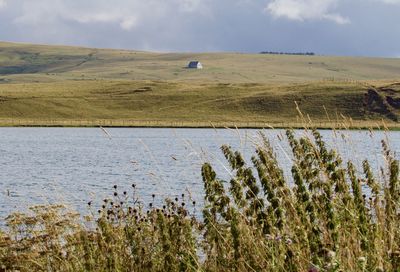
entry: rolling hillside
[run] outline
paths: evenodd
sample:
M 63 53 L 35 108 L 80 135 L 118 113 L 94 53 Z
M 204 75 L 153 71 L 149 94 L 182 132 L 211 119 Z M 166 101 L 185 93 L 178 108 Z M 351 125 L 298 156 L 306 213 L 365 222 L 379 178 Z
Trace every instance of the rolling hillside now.
M 382 119 L 398 127 L 400 111 L 400 59 L 359 58 L 314 56 L 296 56 L 226 53 L 191 54 L 187 53 L 155 53 L 135 51 L 21 44 L 0 42 L 0 122 L 4 125 L 62 125 L 69 120 L 91 121 L 88 125 L 105 120 L 115 120 L 109 125 L 138 125 L 159 124 L 183 126 L 195 126 L 201 124 L 224 122 L 246 126 L 262 126 L 266 124 L 284 124 L 288 122 L 298 122 L 295 100 L 300 108 L 314 120 L 321 123 L 344 116 L 367 124 Z M 204 70 L 193 70 L 184 68 L 188 60 L 201 60 Z

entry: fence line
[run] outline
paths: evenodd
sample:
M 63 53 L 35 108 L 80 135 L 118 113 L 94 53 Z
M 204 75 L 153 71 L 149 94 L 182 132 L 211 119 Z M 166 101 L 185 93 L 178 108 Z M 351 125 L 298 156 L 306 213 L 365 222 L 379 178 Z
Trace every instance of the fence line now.
M 307 126 L 307 127 L 326 128 L 367 128 L 378 129 L 383 128 L 396 129 L 400 129 L 400 123 L 391 122 L 385 123 L 381 121 L 346 120 L 342 121 L 318 121 L 306 124 L 301 122 L 281 122 L 277 121 L 273 122 L 251 121 L 220 121 L 216 122 L 212 121 L 176 121 L 154 120 L 107 119 L 87 120 L 64 120 L 50 119 L 46 120 L 28 119 L 0 119 L 0 126 L 32 126 L 55 127 L 140 127 L 196 127 L 211 127 L 222 128 L 226 127 L 253 128 L 299 128 Z

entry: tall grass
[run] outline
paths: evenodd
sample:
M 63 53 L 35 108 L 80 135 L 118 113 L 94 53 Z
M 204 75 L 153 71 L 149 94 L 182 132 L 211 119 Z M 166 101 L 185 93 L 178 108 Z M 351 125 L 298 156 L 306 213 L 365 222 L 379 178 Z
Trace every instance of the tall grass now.
M 374 175 L 368 161 L 362 162 L 362 169 L 356 169 L 354 162 L 345 163 L 337 152 L 327 147 L 318 131 L 312 130 L 312 137 L 296 137 L 293 131 L 287 130 L 286 135 L 293 153 L 292 180 L 285 178 L 269 140 L 263 134 L 250 163 L 245 161 L 241 154 L 227 146 L 221 148 L 232 170 L 232 180 L 221 180 L 210 164 L 206 162 L 201 169 L 204 185 L 204 204 L 201 208 L 202 214 L 196 212 L 200 208 L 187 196 L 166 200 L 158 208 L 154 194 L 151 203 L 143 203 L 137 198 L 135 184 L 130 192 L 122 192 L 115 185 L 110 198 L 105 199 L 98 205 L 89 201 L 89 210 L 99 210 L 83 219 L 79 214 L 71 213 L 62 206 L 39 206 L 31 208 L 32 214 L 13 213 L 6 220 L 7 227 L 0 234 L 0 270 L 5 271 L 245 271 L 400 271 L 400 193 L 399 164 L 385 142 L 381 142 L 386 165 L 379 177 Z

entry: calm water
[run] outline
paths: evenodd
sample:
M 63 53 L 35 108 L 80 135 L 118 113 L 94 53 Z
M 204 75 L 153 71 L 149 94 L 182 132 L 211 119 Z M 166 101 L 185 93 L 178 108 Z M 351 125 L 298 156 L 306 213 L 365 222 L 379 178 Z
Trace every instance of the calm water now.
M 143 199 L 151 200 L 151 194 L 156 194 L 159 200 L 189 192 L 194 200 L 201 203 L 203 186 L 200 172 L 201 164 L 206 161 L 211 161 L 223 178 L 229 178 L 229 173 L 219 148 L 223 144 L 229 144 L 244 153 L 246 157 L 250 158 L 257 135 L 257 130 L 170 129 L 107 129 L 109 135 L 100 129 L 76 128 L 0 128 L 0 219 L 17 210 L 23 210 L 30 205 L 62 202 L 82 211 L 86 211 L 86 204 L 90 199 L 99 202 L 111 193 L 114 183 L 124 190 L 129 190 L 132 183 L 136 184 Z M 345 159 L 350 157 L 359 161 L 368 158 L 376 171 L 382 166 L 380 141 L 387 136 L 390 140 L 391 149 L 396 152 L 400 151 L 400 132 L 389 132 L 386 136 L 383 132 L 353 131 L 335 134 L 331 131 L 321 131 L 324 137 L 331 147 L 339 149 Z M 275 131 L 267 130 L 266 133 L 275 147 L 286 175 L 290 177 L 290 154 L 287 142 L 279 139 L 278 135 L 284 135 L 284 131 L 279 130 Z M 396 159 L 400 158 L 397 152 Z

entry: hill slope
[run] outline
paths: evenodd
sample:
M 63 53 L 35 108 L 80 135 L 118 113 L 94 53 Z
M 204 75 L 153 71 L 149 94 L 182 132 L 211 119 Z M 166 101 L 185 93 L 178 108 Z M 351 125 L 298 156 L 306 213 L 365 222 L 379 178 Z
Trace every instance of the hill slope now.
M 268 83 L 285 83 L 327 79 L 377 80 L 398 78 L 400 73 L 400 59 L 361 58 L 347 57 L 303 56 L 221 53 L 190 54 L 186 53 L 156 53 L 120 50 L 80 48 L 76 47 L 31 45 L 0 42 L 0 77 L 4 80 L 8 79 L 13 82 L 32 80 L 45 81 L 65 79 L 88 78 L 94 79 L 151 80 L 212 81 L 231 83 L 245 82 Z M 184 69 L 189 60 L 200 60 L 206 68 L 201 71 Z
M 155 53 L 134 51 L 4 43 L 0 43 L 0 125 L 95 125 L 110 119 L 109 125 L 149 125 L 204 126 L 221 122 L 243 126 L 262 126 L 266 124 L 281 124 L 298 122 L 295 101 L 299 104 L 300 108 L 314 120 L 322 123 L 342 115 L 369 124 L 383 118 L 395 126 L 399 126 L 400 106 L 400 85 L 395 83 L 399 78 L 400 59 L 357 58 L 314 56 L 298 56 L 221 53 L 190 54 L 186 53 Z M 200 60 L 206 69 L 194 70 L 184 68 L 188 61 L 195 59 Z

